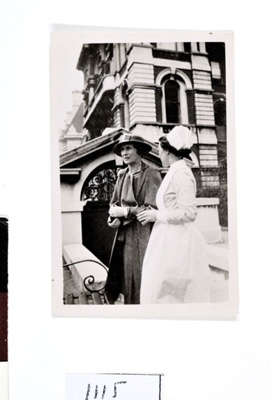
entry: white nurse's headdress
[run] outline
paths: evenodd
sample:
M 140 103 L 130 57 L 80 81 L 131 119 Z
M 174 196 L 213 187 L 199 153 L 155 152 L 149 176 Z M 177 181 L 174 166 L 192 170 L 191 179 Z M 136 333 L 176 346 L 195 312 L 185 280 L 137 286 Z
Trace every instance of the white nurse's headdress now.
M 189 128 L 181 125 L 182 126 L 177 126 L 172 129 L 166 136 L 167 140 L 171 146 L 175 148 L 176 150 L 189 149 L 192 147 L 193 143 L 192 138 L 192 134 Z

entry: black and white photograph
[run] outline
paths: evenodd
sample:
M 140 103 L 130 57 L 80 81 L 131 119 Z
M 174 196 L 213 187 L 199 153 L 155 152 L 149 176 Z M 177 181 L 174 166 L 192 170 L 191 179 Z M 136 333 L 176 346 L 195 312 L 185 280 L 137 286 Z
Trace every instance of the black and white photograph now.
M 1 11 L 1 109 L 0 204 L 2 235 L 0 323 L 0 398 L 4 400 L 140 400 L 271 400 L 271 242 L 271 38 L 270 15 L 265 1 L 240 7 L 234 2 L 199 1 L 157 3 L 117 1 L 15 1 L 3 3 Z
M 170 35 L 160 32 L 137 33 L 91 32 L 84 35 L 77 32 L 56 30 L 51 33 L 51 113 L 53 168 L 53 240 L 54 256 L 52 268 L 53 282 L 53 311 L 55 315 L 156 316 L 209 315 L 210 309 L 215 316 L 234 315 L 238 309 L 237 248 L 236 230 L 234 134 L 233 33 L 180 32 Z

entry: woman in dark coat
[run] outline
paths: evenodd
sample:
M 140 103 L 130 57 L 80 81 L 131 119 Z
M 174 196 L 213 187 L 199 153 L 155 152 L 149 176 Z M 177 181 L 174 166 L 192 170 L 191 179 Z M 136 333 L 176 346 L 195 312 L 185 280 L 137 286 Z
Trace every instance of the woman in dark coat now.
M 151 207 L 156 208 L 156 194 L 161 182 L 161 177 L 159 171 L 148 166 L 142 160 L 142 156 L 151 151 L 151 146 L 144 141 L 140 136 L 124 134 L 114 148 L 114 152 L 122 158 L 127 167 L 119 171 L 117 180 L 112 198 L 110 204 L 108 225 L 117 230 L 112 250 L 109 268 L 109 273 L 105 293 L 108 303 L 114 303 L 117 299 L 120 293 L 124 293 L 124 300 L 125 304 L 139 304 L 142 265 L 153 222 L 142 226 L 136 217 L 139 211 L 147 207 Z

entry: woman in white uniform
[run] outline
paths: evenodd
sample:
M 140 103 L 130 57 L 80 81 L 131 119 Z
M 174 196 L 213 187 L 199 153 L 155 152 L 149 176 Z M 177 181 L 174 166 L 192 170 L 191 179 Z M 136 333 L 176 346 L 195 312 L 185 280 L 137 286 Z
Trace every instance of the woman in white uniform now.
M 143 263 L 140 299 L 140 304 L 209 302 L 209 267 L 207 263 L 205 242 L 199 230 L 193 223 L 197 216 L 196 197 L 196 182 L 190 167 L 192 165 L 190 155 L 192 144 L 191 132 L 187 127 L 179 126 L 174 128 L 166 135 L 160 139 L 159 150 L 159 156 L 164 167 L 170 167 L 157 193 L 156 202 L 159 210 L 145 210 L 139 213 L 137 217 L 143 226 L 150 222 L 155 222 L 148 244 Z

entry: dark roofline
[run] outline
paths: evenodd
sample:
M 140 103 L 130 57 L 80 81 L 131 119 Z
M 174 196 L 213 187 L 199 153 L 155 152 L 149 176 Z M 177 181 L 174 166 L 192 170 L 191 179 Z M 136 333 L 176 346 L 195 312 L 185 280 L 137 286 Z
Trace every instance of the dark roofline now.
M 108 134 L 100 136 L 100 137 L 92 139 L 84 144 L 64 153 L 60 155 L 60 167 L 64 166 L 80 159 L 95 151 L 102 149 L 102 148 L 114 143 L 115 139 L 116 141 L 120 135 L 124 132 L 131 133 L 122 128 L 119 128 L 114 131 Z
M 80 71 L 84 71 L 84 68 L 87 60 L 92 51 L 96 51 L 97 45 L 98 44 L 91 44 L 85 43 L 87 44 L 83 44 L 79 57 L 77 64 L 76 69 Z
M 87 156 L 92 153 L 100 151 L 110 146 L 112 147 L 121 134 L 126 133 L 130 134 L 131 132 L 123 128 L 115 128 L 117 129 L 110 133 L 91 140 L 79 146 L 60 155 L 60 168 L 66 167 L 66 166 L 75 162 Z M 158 146 L 152 142 L 146 140 L 146 142 L 152 146 L 151 152 L 145 156 L 146 159 L 155 160 L 159 159 L 158 154 Z
M 89 45 L 85 44 L 83 44 L 79 57 L 77 64 L 76 69 L 80 71 L 83 71 L 85 63 L 87 58 L 88 50 Z

